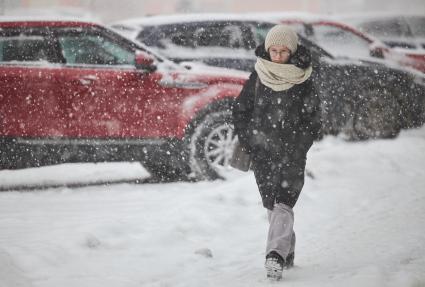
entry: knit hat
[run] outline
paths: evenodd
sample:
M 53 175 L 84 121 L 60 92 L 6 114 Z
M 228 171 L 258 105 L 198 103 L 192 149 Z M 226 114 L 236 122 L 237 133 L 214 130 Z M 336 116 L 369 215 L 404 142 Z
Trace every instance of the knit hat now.
M 296 52 L 298 43 L 298 35 L 294 32 L 292 28 L 286 25 L 280 25 L 282 24 L 274 26 L 272 29 L 270 29 L 266 36 L 265 41 L 265 46 L 266 52 L 273 45 L 279 45 L 286 46 L 291 52 L 292 55 Z

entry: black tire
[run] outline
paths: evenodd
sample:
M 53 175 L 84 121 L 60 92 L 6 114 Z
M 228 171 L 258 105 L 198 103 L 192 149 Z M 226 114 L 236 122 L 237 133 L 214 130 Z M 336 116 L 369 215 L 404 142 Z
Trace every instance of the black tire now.
M 369 91 L 357 106 L 353 121 L 353 133 L 352 135 L 354 140 L 360 140 L 382 138 L 395 138 L 399 133 L 401 128 L 400 119 L 400 106 L 396 98 L 384 89 L 375 89 Z
M 188 147 L 189 153 L 189 163 L 193 176 L 197 179 L 212 180 L 226 178 L 222 174 L 229 169 L 229 161 L 232 155 L 234 144 L 236 140 L 233 130 L 232 117 L 232 113 L 230 108 L 211 112 L 207 114 L 199 120 L 192 130 L 192 132 L 189 137 Z
M 20 157 L 16 155 L 17 150 L 16 148 L 10 140 L 2 140 L 4 139 L 0 140 L 0 170 L 11 169 L 16 169 L 21 167 L 22 163 L 22 161 Z M 14 153 L 12 154 L 11 152 L 13 149 Z
M 0 143 L 0 170 L 7 169 L 9 168 L 8 159 L 9 158 L 6 152 L 6 150 L 3 146 L 5 145 L 1 142 Z

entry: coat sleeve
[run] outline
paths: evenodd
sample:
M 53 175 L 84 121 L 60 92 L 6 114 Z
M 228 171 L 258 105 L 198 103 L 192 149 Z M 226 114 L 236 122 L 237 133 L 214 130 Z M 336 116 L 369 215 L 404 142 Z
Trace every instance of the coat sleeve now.
M 321 133 L 321 128 L 322 124 L 321 117 L 321 102 L 318 94 L 311 79 L 306 84 L 306 95 L 304 99 L 303 116 L 303 129 L 306 135 L 312 139 L 312 140 L 316 140 L 320 137 Z
M 236 135 L 237 135 L 242 146 L 247 152 L 251 152 L 251 148 L 249 142 L 250 132 L 249 128 L 253 113 L 254 108 L 255 88 L 257 77 L 256 72 L 253 72 L 245 83 L 238 97 L 237 98 L 233 107 L 233 122 L 235 130 Z

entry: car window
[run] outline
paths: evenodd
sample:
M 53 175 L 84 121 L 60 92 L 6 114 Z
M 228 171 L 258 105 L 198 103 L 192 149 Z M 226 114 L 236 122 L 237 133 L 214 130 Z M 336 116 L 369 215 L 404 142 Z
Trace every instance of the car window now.
M 193 41 L 192 36 L 196 28 L 196 27 L 189 24 L 177 24 L 175 25 L 147 26 L 144 26 L 136 38 L 139 41 L 143 43 L 148 46 L 164 49 L 171 44 L 184 47 L 188 47 L 193 46 Z
M 176 25 L 168 26 L 167 29 L 160 29 L 164 32 L 162 38 L 160 42 L 163 47 L 166 47 L 170 45 L 174 45 L 182 47 L 189 47 L 193 48 L 197 46 L 197 38 L 199 37 L 200 31 L 204 31 L 203 27 L 199 28 L 190 24 L 182 24 L 180 25 Z
M 176 44 L 176 40 L 175 38 L 183 32 L 185 36 L 186 46 L 188 46 L 188 44 L 193 47 L 214 47 L 237 48 L 244 48 L 242 33 L 241 29 L 237 25 L 229 24 L 218 23 L 216 24 L 196 25 L 192 27 L 189 27 L 182 31 L 178 31 L 174 34 L 172 39 L 174 44 Z
M 409 28 L 403 19 L 399 18 L 389 19 L 370 21 L 358 25 L 359 29 L 367 33 L 380 38 L 405 37 L 410 37 Z
M 406 17 L 406 21 L 409 26 L 410 29 L 413 36 L 419 39 L 424 40 L 425 38 L 425 17 Z
M 33 35 L 27 35 L 22 34 L 18 35 L 0 36 L 0 62 L 47 62 L 54 63 L 59 61 L 55 55 L 54 46 L 48 37 Z
M 419 48 L 425 49 L 425 17 L 416 17 L 412 18 L 406 18 L 407 22 L 408 23 L 413 36 L 417 45 L 416 47 Z
M 158 47 L 160 46 L 159 41 L 165 37 L 163 32 L 160 32 L 158 28 L 153 26 L 144 26 L 137 36 L 136 40 L 141 42 L 148 46 Z
M 369 57 L 370 55 L 369 41 L 352 32 L 338 27 L 327 25 L 318 24 L 313 26 L 314 30 L 314 35 L 313 40 L 317 42 L 317 44 L 335 56 L 352 57 L 356 58 L 361 57 Z
M 135 65 L 135 55 L 133 51 L 125 48 L 112 40 L 100 34 L 94 33 L 88 33 L 83 32 L 79 33 L 66 33 L 57 37 L 62 50 L 62 52 L 67 64 L 108 65 Z
M 245 48 L 244 43 L 242 32 L 239 26 L 231 24 L 227 25 L 222 25 L 224 26 L 219 25 L 212 27 L 211 31 L 207 31 L 211 36 L 210 42 L 208 46 L 210 46 L 215 43 L 220 47 L 235 48 Z
M 282 24 L 290 26 L 294 31 L 300 35 L 306 36 L 307 37 L 311 36 L 308 29 L 309 27 L 303 24 L 304 23 L 292 22 L 285 22 Z
M 231 24 L 216 23 L 218 24 L 210 23 L 201 24 L 197 23 L 189 23 L 185 24 L 167 25 L 159 27 L 144 27 L 136 39 L 150 46 L 154 46 L 163 49 L 169 48 L 175 46 L 187 48 L 208 47 L 244 48 L 244 41 L 242 32 L 239 26 Z
M 385 19 L 373 21 L 369 21 L 358 25 L 361 30 L 374 36 L 380 39 L 390 47 L 396 47 L 408 49 L 415 49 L 416 45 L 413 40 L 412 32 L 407 23 L 403 18 L 391 18 L 389 19 Z
M 274 25 L 275 24 L 262 23 L 258 23 L 253 26 L 254 32 L 253 32 L 255 39 L 257 43 L 257 46 L 265 42 L 265 39 L 268 32 Z

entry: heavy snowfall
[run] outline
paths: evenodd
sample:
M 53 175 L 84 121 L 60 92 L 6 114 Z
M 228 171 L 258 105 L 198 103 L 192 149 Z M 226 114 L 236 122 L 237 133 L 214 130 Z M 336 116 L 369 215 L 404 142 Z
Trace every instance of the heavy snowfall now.
M 425 46 L 423 25 L 418 25 L 422 42 L 410 43 L 418 50 L 390 46 L 374 38 L 349 42 L 330 26 L 323 31 L 332 37 L 317 40 L 316 56 L 320 64 L 319 83 L 324 115 L 323 135 L 308 152 L 304 186 L 294 210 L 297 239 L 294 268 L 283 271 L 283 280 L 276 282 L 267 279 L 264 266 L 268 221 L 252 171 L 242 172 L 222 165 L 214 176 L 196 177 L 192 166 L 191 174 L 181 178 L 158 178 L 132 154 L 111 149 L 118 155 L 129 155 L 120 162 L 99 162 L 57 163 L 55 157 L 44 158 L 26 150 L 26 132 L 16 135 L 4 131 L 25 130 L 25 124 L 41 135 L 35 150 L 41 150 L 53 142 L 57 139 L 67 141 L 66 128 L 75 125 L 75 142 L 84 145 L 93 140 L 113 145 L 115 138 L 126 146 L 154 139 L 180 121 L 178 117 L 165 120 L 163 116 L 180 110 L 171 94 L 150 92 L 157 101 L 135 104 L 121 99 L 133 99 L 125 93 L 112 93 L 106 84 L 140 78 L 120 77 L 129 71 L 137 76 L 153 76 L 159 87 L 187 91 L 202 90 L 183 101 L 184 112 L 194 112 L 203 99 L 216 97 L 219 90 L 228 94 L 241 88 L 240 80 L 248 78 L 250 61 L 256 60 L 252 50 L 238 47 L 249 40 L 235 29 L 229 29 L 233 37 L 241 38 L 231 49 L 198 45 L 185 47 L 177 45 L 183 38 L 162 39 L 163 49 L 143 43 L 138 37 L 143 25 L 154 24 L 153 17 L 141 19 L 140 8 L 152 9 L 152 14 L 180 12 L 173 19 L 182 22 L 196 19 L 218 21 L 216 16 L 244 20 L 255 16 L 236 13 L 263 8 L 264 3 L 251 3 L 245 7 L 235 1 L 206 1 L 174 0 L 158 6 L 152 1 L 67 0 L 59 3 L 81 3 L 81 7 L 70 14 L 35 9 L 33 21 L 45 17 L 61 21 L 70 18 L 84 21 L 105 22 L 100 30 L 121 33 L 126 39 L 112 37 L 111 44 L 131 41 L 148 55 L 130 51 L 131 64 L 110 70 L 119 74 L 97 86 L 97 95 L 88 90 L 84 103 L 76 92 L 62 106 L 67 107 L 63 126 L 51 116 L 59 114 L 39 99 L 40 104 L 31 106 L 32 93 L 57 96 L 50 89 L 49 75 L 32 73 L 30 84 L 18 81 L 24 73 L 1 72 L 0 85 L 0 153 L 0 287 L 261 287 L 265 286 L 324 287 L 425 287 Z M 192 114 L 194 121 L 184 126 L 191 134 L 166 136 L 173 140 L 180 139 L 192 153 L 184 159 L 195 159 L 200 172 L 207 157 L 209 140 L 214 143 L 214 132 L 224 127 L 225 144 L 232 143 L 232 129 L 227 121 L 231 116 L 230 106 L 224 105 L 220 111 L 213 108 L 203 107 L 214 116 Z M 402 9 L 397 0 L 375 1 L 330 1 L 328 6 L 319 1 L 307 0 L 298 5 L 316 7 L 322 14 L 344 10 L 345 14 L 327 21 L 361 21 L 350 13 L 380 10 Z M 71 92 L 59 84 L 67 84 L 66 71 L 82 65 L 83 69 L 96 68 L 97 72 L 79 82 L 85 87 L 98 80 L 104 80 L 101 66 L 111 66 L 111 62 L 76 62 L 74 53 L 61 62 L 50 62 L 41 58 L 24 62 L 28 67 L 61 71 L 55 83 L 69 97 Z M 112 116 L 101 123 L 108 133 L 95 136 L 90 128 L 99 126 L 99 120 L 90 116 L 98 106 L 89 104 L 95 96 L 107 98 L 103 103 L 119 116 L 143 114 L 143 106 L 153 126 L 144 127 L 133 119 L 126 121 L 151 136 L 136 136 L 124 123 L 121 128 Z M 37 1 L 20 1 L 0 0 L 0 22 L 17 21 L 32 8 L 38 8 Z M 5 154 L 11 149 L 4 143 L 11 134 L 24 142 L 22 152 L 38 165 L 6 165 L 19 158 Z M 8 34 L 6 25 L 0 31 L 0 50 L 11 42 L 42 40 L 46 36 L 14 31 Z M 0 54 L 0 67 L 12 70 L 22 64 L 19 59 Z M 19 98 L 9 91 L 22 91 L 27 87 L 31 95 L 20 94 L 25 100 L 5 109 L 5 98 Z M 95 143 L 92 150 L 64 149 L 62 156 L 74 150 L 83 156 L 94 150 L 95 156 L 110 154 Z M 411 0 L 409 11 L 423 16 L 425 0 Z M 302 17 L 311 24 L 320 18 L 291 12 L 284 17 Z M 258 24 L 252 41 L 262 39 L 267 29 Z M 272 25 L 283 15 L 271 8 L 262 17 L 276 16 Z M 234 14 L 215 15 L 211 5 L 221 12 L 235 6 Z M 153 61 L 143 68 L 136 67 L 137 60 Z M 55 31 L 81 33 L 83 27 Z M 220 78 L 232 81 L 214 86 L 213 81 Z M 210 57 L 219 59 L 215 67 L 207 65 Z M 70 107 L 81 110 L 81 119 L 70 111 Z M 167 16 L 156 24 L 173 24 Z M 188 16 L 187 11 L 213 13 Z M 59 49 L 59 45 L 46 42 L 49 49 Z M 225 35 L 217 28 L 217 39 L 225 39 Z M 155 31 L 149 35 L 160 38 L 162 34 Z M 160 150 L 169 156 L 176 150 Z M 99 109 L 98 118 L 109 114 Z M 206 29 L 196 24 L 197 33 Z M 143 147 L 134 154 L 147 153 Z M 89 132 L 85 139 L 78 131 Z M 22 124 L 13 116 L 25 118 Z M 129 133 L 125 135 L 118 133 L 126 128 Z M 172 6 L 180 7 L 178 11 L 170 11 Z M 220 149 L 227 157 L 230 150 Z M 95 59 L 95 50 L 89 49 Z M 302 29 L 309 30 L 305 22 Z
M 146 170 L 138 164 L 113 163 L 109 164 L 74 164 L 13 171 L 0 171 L 0 181 L 10 188 L 20 186 L 20 191 L 0 192 L 0 286 L 64 286 L 116 287 L 147 286 L 268 286 L 263 265 L 267 225 L 266 210 L 262 207 L 253 174 L 232 171 L 227 181 L 135 184 L 131 180 L 149 177 Z M 358 142 L 347 142 L 339 137 L 328 136 L 313 146 L 308 155 L 306 183 L 295 209 L 295 230 L 298 236 L 294 268 L 284 272 L 284 279 L 275 286 L 408 286 L 417 287 L 425 285 L 425 193 L 425 127 L 404 131 L 395 139 Z M 77 179 L 103 181 L 126 180 L 130 182 L 105 185 L 91 185 L 72 188 L 66 187 Z M 34 187 L 50 185 L 62 187 L 38 189 Z

